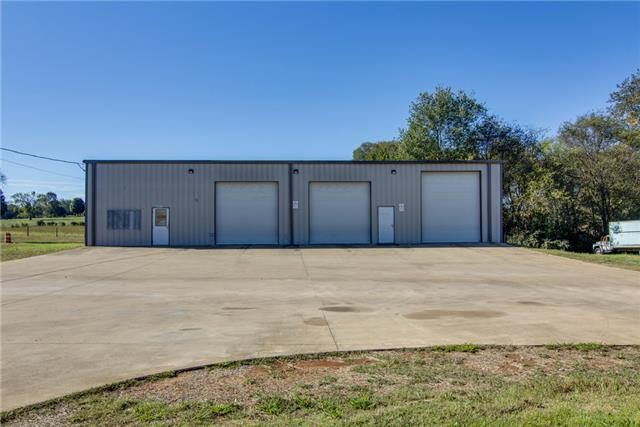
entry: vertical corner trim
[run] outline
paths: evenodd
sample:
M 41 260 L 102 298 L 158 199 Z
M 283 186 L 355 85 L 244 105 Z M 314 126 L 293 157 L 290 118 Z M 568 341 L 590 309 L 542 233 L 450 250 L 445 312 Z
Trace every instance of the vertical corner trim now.
M 493 189 L 491 180 L 492 172 L 492 167 L 491 163 L 487 163 L 487 181 L 488 179 L 487 186 L 488 189 L 487 194 L 487 211 L 488 231 L 487 229 L 488 235 L 488 243 L 492 243 L 493 241 L 492 231 L 493 227 L 492 210 L 492 191 Z
M 91 189 L 91 246 L 96 246 L 96 223 L 97 219 L 96 208 L 96 178 L 97 174 L 96 172 L 98 165 L 97 163 L 92 163 L 91 172 L 92 170 Z

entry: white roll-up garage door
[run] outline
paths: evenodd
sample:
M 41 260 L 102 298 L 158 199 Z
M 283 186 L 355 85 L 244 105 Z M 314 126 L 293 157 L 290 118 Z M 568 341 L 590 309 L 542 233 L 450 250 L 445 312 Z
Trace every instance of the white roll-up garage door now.
M 424 172 L 422 176 L 422 241 L 429 243 L 452 242 L 477 242 L 481 241 L 480 208 L 480 172 Z
M 217 182 L 215 190 L 215 200 L 216 244 L 278 244 L 278 187 L 276 182 Z
M 310 244 L 365 244 L 370 243 L 371 229 L 370 223 L 371 219 L 370 208 L 370 187 L 368 182 L 311 182 L 309 187 L 310 231 Z

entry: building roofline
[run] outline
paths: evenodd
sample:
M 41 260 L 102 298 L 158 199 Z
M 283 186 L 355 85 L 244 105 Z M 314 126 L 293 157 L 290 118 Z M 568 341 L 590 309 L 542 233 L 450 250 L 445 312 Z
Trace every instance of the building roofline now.
M 503 160 L 407 160 L 369 161 L 343 160 L 101 160 L 94 159 L 90 160 L 82 160 L 86 164 L 98 164 L 102 163 L 121 164 L 502 164 Z

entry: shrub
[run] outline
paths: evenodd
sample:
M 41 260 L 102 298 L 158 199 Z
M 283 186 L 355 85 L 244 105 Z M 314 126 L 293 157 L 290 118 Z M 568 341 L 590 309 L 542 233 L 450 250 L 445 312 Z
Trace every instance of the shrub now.
M 47 223 L 43 220 L 38 220 L 37 222 L 37 226 L 45 226 L 46 224 Z
M 540 245 L 540 248 L 547 249 L 568 250 L 570 246 L 569 241 L 567 240 L 556 240 L 544 239 Z

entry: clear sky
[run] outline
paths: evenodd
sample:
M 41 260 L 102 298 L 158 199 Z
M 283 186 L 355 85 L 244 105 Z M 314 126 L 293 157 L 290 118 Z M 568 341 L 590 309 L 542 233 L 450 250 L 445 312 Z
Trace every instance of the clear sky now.
M 98 159 L 350 159 L 352 150 L 362 142 L 393 138 L 405 124 L 410 103 L 419 92 L 443 85 L 471 91 L 494 113 L 523 125 L 547 129 L 551 136 L 562 122 L 605 105 L 610 91 L 640 66 L 640 3 L 250 3 L 108 2 L 20 3 L 2 2 L 2 147 L 73 160 Z M 52 163 L 2 152 L 2 170 L 8 177 L 4 192 L 52 190 L 65 197 L 83 194 L 83 172 L 75 166 Z M 8 162 L 16 162 L 57 173 L 37 171 Z

